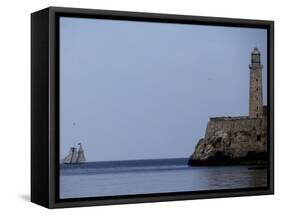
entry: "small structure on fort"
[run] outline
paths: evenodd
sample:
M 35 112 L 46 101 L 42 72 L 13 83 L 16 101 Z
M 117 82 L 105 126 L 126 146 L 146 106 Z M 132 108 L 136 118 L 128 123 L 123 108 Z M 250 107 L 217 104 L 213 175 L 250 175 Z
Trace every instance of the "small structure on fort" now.
M 197 166 L 204 165 L 225 165 L 248 164 L 256 164 L 260 163 L 264 164 L 266 162 L 267 142 L 267 106 L 263 106 L 262 79 L 262 70 L 263 66 L 260 60 L 260 51 L 255 47 L 251 54 L 251 64 L 249 65 L 250 73 L 249 102 L 249 116 L 231 117 L 220 117 L 210 118 L 207 127 L 204 138 L 200 139 L 195 148 L 194 152 L 189 159 L 188 164 Z

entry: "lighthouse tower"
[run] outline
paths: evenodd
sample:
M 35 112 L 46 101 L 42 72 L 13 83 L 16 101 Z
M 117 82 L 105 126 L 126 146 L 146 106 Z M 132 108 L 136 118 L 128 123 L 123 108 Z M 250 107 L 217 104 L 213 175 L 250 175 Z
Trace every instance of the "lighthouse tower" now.
M 251 64 L 249 65 L 250 73 L 250 87 L 249 92 L 250 90 L 249 107 L 249 116 L 252 118 L 259 118 L 263 117 L 263 105 L 262 84 L 262 70 L 263 66 L 260 61 L 260 52 L 258 48 L 254 48 L 251 54 Z

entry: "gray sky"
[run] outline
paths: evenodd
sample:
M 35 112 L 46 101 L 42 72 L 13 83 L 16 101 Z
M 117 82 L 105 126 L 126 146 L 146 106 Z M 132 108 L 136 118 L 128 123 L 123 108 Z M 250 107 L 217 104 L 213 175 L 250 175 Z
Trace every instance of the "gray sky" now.
M 82 142 L 88 161 L 124 160 L 137 159 L 187 157 L 192 153 L 198 141 L 204 134 L 209 117 L 220 116 L 233 116 L 248 115 L 249 85 L 249 73 L 250 53 L 254 47 L 258 47 L 262 54 L 261 59 L 264 66 L 263 75 L 264 104 L 266 104 L 266 69 L 267 41 L 266 30 L 261 29 L 205 26 L 106 20 L 78 18 L 60 18 L 60 150 L 60 158 L 64 157 L 75 143 Z

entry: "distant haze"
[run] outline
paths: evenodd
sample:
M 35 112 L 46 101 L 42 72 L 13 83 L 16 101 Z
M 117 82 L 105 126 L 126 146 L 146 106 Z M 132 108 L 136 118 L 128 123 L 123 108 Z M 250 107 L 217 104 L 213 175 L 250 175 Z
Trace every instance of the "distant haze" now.
M 177 24 L 122 21 L 60 17 L 60 156 L 61 160 L 68 152 L 70 147 L 79 142 L 83 145 L 87 161 L 124 160 L 189 157 L 198 141 L 204 134 L 209 117 L 220 116 L 235 116 L 248 115 L 249 103 L 249 72 L 250 54 L 254 47 L 258 47 L 261 52 L 261 61 L 264 66 L 263 73 L 263 89 L 264 105 L 267 100 L 267 70 L 267 31 L 263 29 Z

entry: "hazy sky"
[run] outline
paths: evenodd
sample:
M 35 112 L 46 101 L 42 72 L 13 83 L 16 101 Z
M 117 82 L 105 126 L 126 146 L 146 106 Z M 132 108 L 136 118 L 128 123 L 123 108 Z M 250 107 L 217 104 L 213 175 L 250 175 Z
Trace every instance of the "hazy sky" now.
M 249 99 L 249 73 L 250 53 L 254 47 L 258 47 L 262 53 L 261 60 L 264 66 L 263 73 L 264 104 L 266 104 L 266 69 L 267 41 L 266 30 L 262 29 L 157 23 L 105 20 L 80 18 L 60 18 L 60 150 L 60 159 L 68 153 L 70 147 L 81 141 L 88 161 L 117 160 L 186 157 L 190 156 L 199 139 L 203 137 L 209 117 L 222 116 L 233 116 L 248 115 Z

